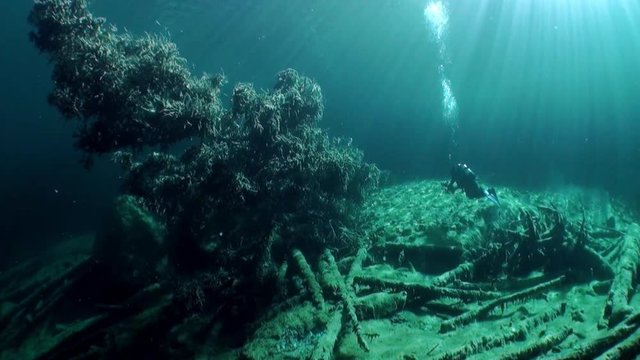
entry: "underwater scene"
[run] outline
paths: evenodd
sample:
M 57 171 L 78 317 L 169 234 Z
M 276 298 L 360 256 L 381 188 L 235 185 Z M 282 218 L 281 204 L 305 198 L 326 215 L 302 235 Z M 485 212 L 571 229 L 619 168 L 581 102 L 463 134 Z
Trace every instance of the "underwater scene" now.
M 640 1 L 624 0 L 4 0 L 0 5 L 0 82 L 0 359 L 310 359 L 314 360 L 381 359 L 640 359 L 640 139 Z

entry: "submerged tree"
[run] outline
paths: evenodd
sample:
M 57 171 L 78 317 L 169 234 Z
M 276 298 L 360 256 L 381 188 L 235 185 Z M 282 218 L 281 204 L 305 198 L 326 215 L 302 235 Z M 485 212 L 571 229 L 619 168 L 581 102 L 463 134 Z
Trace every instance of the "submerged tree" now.
M 380 172 L 375 166 L 365 163 L 361 151 L 338 139 L 332 139 L 318 126 L 324 110 L 320 85 L 290 69 L 280 72 L 273 90 L 259 93 L 248 83 L 234 86 L 229 109 L 224 107 L 218 95 L 225 79 L 222 75 L 194 77 L 173 43 L 159 36 L 148 35 L 137 37 L 124 33 L 89 13 L 85 0 L 37 0 L 29 19 L 34 28 L 30 38 L 40 50 L 48 55 L 53 65 L 54 88 L 48 99 L 65 117 L 78 121 L 75 146 L 86 155 L 86 165 L 94 155 L 112 154 L 126 171 L 122 192 L 128 196 L 127 204 L 134 204 L 155 217 L 165 232 L 162 248 L 169 267 L 156 266 L 162 279 L 178 279 L 182 289 L 217 295 L 221 302 L 231 297 L 244 303 L 259 292 L 261 300 L 268 300 L 276 269 L 294 247 L 318 256 L 325 247 L 345 252 L 355 251 L 359 241 L 351 236 L 352 210 L 378 182 Z M 168 151 L 169 145 L 186 141 L 187 147 L 180 156 Z M 99 241 L 112 241 L 110 236 L 101 236 Z M 108 244 L 98 244 L 97 250 L 108 248 Z M 160 152 L 150 150 L 160 145 Z

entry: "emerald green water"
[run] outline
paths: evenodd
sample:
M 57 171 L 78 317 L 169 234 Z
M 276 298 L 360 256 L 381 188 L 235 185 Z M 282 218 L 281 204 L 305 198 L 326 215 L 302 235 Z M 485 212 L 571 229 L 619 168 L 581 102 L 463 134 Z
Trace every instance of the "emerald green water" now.
M 484 181 L 496 184 L 541 187 L 575 184 L 602 188 L 637 205 L 640 150 L 637 97 L 640 91 L 640 4 L 634 1 L 604 0 L 468 0 L 444 1 L 450 20 L 441 40 L 446 46 L 446 56 L 441 56 L 438 44 L 431 39 L 423 11 L 428 1 L 406 0 L 242 0 L 143 0 L 134 2 L 119 0 L 93 0 L 93 12 L 134 33 L 153 32 L 167 33 L 194 67 L 194 73 L 224 71 L 232 84 L 238 81 L 254 82 L 257 87 L 270 86 L 277 71 L 291 66 L 320 82 L 327 103 L 322 125 L 332 135 L 349 137 L 371 160 L 400 180 L 447 176 L 451 161 L 466 161 Z M 8 240 L 3 242 L 4 254 L 19 253 L 25 243 L 31 248 L 49 238 L 92 229 L 117 189 L 119 174 L 107 158 L 100 159 L 92 173 L 86 173 L 76 164 L 80 156 L 70 148 L 72 130 L 46 102 L 46 93 L 51 89 L 49 64 L 28 43 L 26 17 L 31 5 L 30 1 L 12 0 L 0 4 L 0 35 L 6 56 L 1 60 L 0 159 L 5 169 L 0 188 L 2 228 Z M 452 139 L 451 123 L 443 119 L 441 75 L 437 67 L 443 63 L 457 106 L 455 135 Z

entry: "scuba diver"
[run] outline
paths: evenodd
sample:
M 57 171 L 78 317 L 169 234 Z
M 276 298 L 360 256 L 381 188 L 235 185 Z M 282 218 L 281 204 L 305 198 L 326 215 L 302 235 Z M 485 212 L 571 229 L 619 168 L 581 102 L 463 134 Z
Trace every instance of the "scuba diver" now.
M 446 191 L 453 193 L 458 189 L 462 189 L 467 197 L 472 199 L 481 198 L 486 198 L 498 206 L 500 205 L 496 192 L 494 188 L 484 189 L 477 183 L 477 177 L 475 174 L 466 164 L 459 163 L 453 167 L 451 171 L 451 178 L 446 185 Z

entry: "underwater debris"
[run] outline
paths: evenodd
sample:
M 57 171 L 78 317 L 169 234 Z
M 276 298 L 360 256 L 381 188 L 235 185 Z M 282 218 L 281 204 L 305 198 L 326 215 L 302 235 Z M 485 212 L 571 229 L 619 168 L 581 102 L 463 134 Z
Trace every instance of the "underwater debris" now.
M 47 319 L 51 311 L 61 304 L 75 285 L 77 280 L 83 278 L 91 271 L 93 263 L 87 258 L 62 271 L 54 276 L 47 279 L 42 283 L 31 289 L 29 295 L 24 297 L 10 309 L 6 313 L 0 321 L 0 331 L 4 334 L 0 341 L 0 349 L 8 349 L 13 347 L 20 343 L 21 339 L 36 328 Z
M 462 247 L 458 246 L 448 246 L 429 244 L 409 244 L 398 242 L 400 243 L 386 243 L 373 246 L 370 252 L 375 259 L 386 259 L 386 262 L 398 267 L 406 266 L 408 265 L 422 272 L 429 274 L 433 273 L 438 274 L 451 269 L 461 262 L 464 251 Z
M 635 312 L 617 325 L 604 334 L 573 348 L 567 353 L 555 357 L 556 360 L 569 360 L 594 359 L 627 338 L 636 331 L 640 326 L 640 312 Z
M 434 278 L 431 283 L 432 285 L 437 287 L 446 286 L 457 280 L 464 280 L 472 278 L 475 266 L 474 262 L 464 262 L 455 268 L 440 275 Z
M 312 360 L 328 360 L 333 359 L 333 354 L 342 326 L 343 310 L 342 305 L 338 305 L 332 312 L 330 316 L 323 335 L 319 338 L 309 359 Z
M 362 270 L 362 265 L 368 254 L 367 250 L 364 248 L 360 248 L 351 264 L 349 271 L 345 279 L 345 285 L 347 289 L 351 289 L 353 287 L 353 283 L 356 276 L 360 274 Z
M 367 286 L 381 291 L 388 290 L 395 292 L 400 292 L 407 293 L 411 303 L 417 301 L 424 302 L 435 299 L 442 298 L 451 298 L 460 299 L 464 301 L 468 301 L 494 299 L 500 295 L 499 293 L 479 290 L 470 290 L 444 287 L 440 287 L 404 281 L 381 279 L 376 277 L 362 276 L 356 278 L 356 282 L 361 285 Z
M 384 292 L 376 292 L 356 298 L 354 303 L 355 309 L 359 319 L 363 320 L 367 319 L 386 318 L 403 309 L 406 304 L 407 298 L 407 293 L 403 292 L 396 293 Z
M 440 332 L 444 333 L 455 330 L 461 326 L 466 325 L 474 321 L 481 320 L 490 314 L 495 309 L 499 307 L 503 307 L 507 304 L 514 302 L 527 300 L 539 294 L 559 285 L 565 280 L 565 276 L 560 276 L 560 277 L 524 290 L 498 298 L 478 308 L 451 319 L 443 321 L 440 328 Z
M 356 336 L 358 344 L 364 351 L 369 352 L 369 345 L 363 335 L 362 330 L 356 311 L 354 303 L 355 301 L 355 297 L 353 293 L 353 289 L 347 287 L 344 279 L 339 272 L 335 259 L 329 250 L 325 250 L 320 262 L 321 272 L 326 283 L 331 287 L 336 289 L 344 307 L 344 314 L 350 326 L 350 329 Z
M 460 195 L 444 195 L 439 181 L 388 188 L 369 196 L 379 186 L 380 170 L 364 161 L 362 151 L 331 137 L 318 126 L 324 111 L 322 91 L 316 82 L 289 68 L 279 73 L 272 89 L 263 92 L 246 83 L 235 84 L 228 107 L 219 98 L 223 75 L 194 77 L 173 43 L 151 34 L 139 38 L 107 28 L 106 21 L 91 14 L 82 0 L 36 0 L 31 17 L 33 43 L 52 60 L 55 86 L 49 100 L 63 115 L 78 121 L 76 146 L 89 156 L 111 152 L 124 170 L 122 195 L 116 201 L 112 225 L 99 235 L 92 252 L 63 257 L 66 267 L 39 260 L 0 277 L 0 359 L 35 357 L 57 359 L 97 357 L 216 358 L 227 349 L 232 359 L 297 358 L 325 359 L 362 357 L 415 359 L 424 357 L 463 358 L 483 351 L 496 358 L 531 358 L 554 348 L 558 356 L 571 358 L 624 357 L 638 348 L 638 315 L 629 313 L 637 264 L 632 259 L 637 250 L 637 225 L 629 227 L 621 242 L 609 241 L 620 237 L 629 217 L 614 215 L 603 227 L 577 208 L 574 198 L 501 189 L 500 213 L 488 202 L 461 201 Z M 584 333 L 595 323 L 588 309 L 597 308 L 599 319 L 604 299 L 593 288 L 604 291 L 613 277 L 606 313 L 621 322 L 603 333 Z M 522 304 L 510 317 L 486 316 L 514 301 Z M 546 303 L 527 300 L 562 283 L 561 296 L 548 295 Z M 37 267 L 45 267 L 49 275 L 25 280 Z M 447 313 L 425 302 L 434 299 L 453 310 Z M 185 151 L 170 151 L 169 145 L 184 140 Z M 564 301 L 581 305 L 566 316 Z M 160 152 L 140 151 L 159 145 Z M 591 287 L 584 284 L 597 279 L 605 279 Z M 491 335 L 476 337 L 486 327 Z M 188 306 L 192 294 L 198 306 Z M 543 325 L 552 330 L 536 331 Z
M 228 359 L 301 358 L 333 359 L 351 357 L 392 358 L 419 358 L 460 359 L 482 353 L 494 358 L 525 359 L 541 356 L 575 359 L 594 358 L 610 350 L 613 357 L 628 353 L 636 348 L 639 317 L 635 313 L 625 317 L 620 324 L 609 330 L 596 330 L 611 280 L 599 281 L 593 273 L 583 267 L 566 268 L 566 278 L 558 278 L 557 268 L 552 272 L 544 268 L 523 279 L 497 272 L 508 270 L 506 257 L 495 257 L 489 250 L 479 254 L 466 248 L 460 262 L 453 268 L 443 273 L 430 275 L 416 270 L 396 268 L 378 256 L 369 257 L 366 248 L 360 247 L 358 251 L 347 254 L 323 252 L 320 256 L 312 250 L 289 251 L 288 256 L 274 262 L 273 290 L 275 303 L 264 306 L 253 326 L 245 326 L 246 338 L 237 342 L 227 354 Z M 180 275 L 179 279 L 200 286 L 207 301 L 196 312 L 185 310 L 172 288 L 173 282 L 162 281 L 147 291 L 142 288 L 133 289 L 119 301 L 99 305 L 87 302 L 91 310 L 53 327 L 59 307 L 49 308 L 40 318 L 41 328 L 24 330 L 22 337 L 14 337 L 0 358 L 20 357 L 28 345 L 42 341 L 36 333 L 42 332 L 50 341 L 38 346 L 40 352 L 55 360 L 77 356 L 132 355 L 147 336 L 164 345 L 157 349 L 158 356 L 191 357 L 217 357 L 221 350 L 210 347 L 224 334 L 226 340 L 239 337 L 223 325 L 223 313 L 251 311 L 252 304 L 238 303 L 216 303 L 212 289 L 223 289 L 211 275 Z M 455 332 L 439 333 L 441 326 L 478 312 L 484 307 L 489 315 L 472 318 L 481 321 L 455 327 Z M 298 262 L 302 258 L 320 291 L 324 304 L 321 311 Z M 365 354 L 358 341 L 352 318 L 346 310 L 343 293 L 351 299 L 360 334 L 370 351 Z M 566 239 L 572 239 L 580 230 L 581 219 L 566 211 Z M 0 276 L 1 288 L 20 289 L 26 287 Z M 503 190 L 503 207 L 508 211 L 512 199 L 508 190 Z M 544 218 L 531 215 L 543 234 L 547 232 Z M 541 299 L 537 297 L 551 287 L 558 289 Z M 595 249 L 606 248 L 593 240 L 588 240 Z M 89 247 L 80 259 L 88 259 L 92 252 Z M 57 304 L 62 305 L 72 294 L 68 292 Z M 524 224 L 519 218 L 502 224 Z M 11 301 L 5 301 L 8 314 L 12 314 Z M 282 240 L 274 236 L 270 241 L 275 244 Z M 25 291 L 10 290 L 18 297 Z M 399 250 L 402 246 L 398 239 L 393 240 Z M 505 308 L 512 301 L 519 305 Z M 629 304 L 637 306 L 635 296 Z M 515 210 L 504 215 L 521 214 Z M 47 277 L 42 280 L 48 282 L 56 277 Z M 10 300 L 1 292 L 0 299 Z M 94 281 L 91 274 L 85 281 Z
M 468 310 L 460 315 L 439 322 L 440 329 L 472 314 L 480 314 L 477 318 L 471 315 L 469 322 L 482 319 L 489 327 L 497 318 L 481 316 L 483 309 L 488 314 L 505 307 L 509 303 L 516 302 L 522 304 L 514 313 L 520 316 L 513 316 L 504 330 L 453 349 L 440 347 L 441 343 L 431 344 L 426 348 L 442 349 L 443 353 L 434 355 L 439 358 L 464 358 L 482 351 L 493 351 L 497 358 L 525 359 L 534 357 L 564 343 L 574 331 L 572 323 L 588 321 L 579 309 L 572 311 L 572 318 L 564 317 L 566 303 L 535 315 L 530 315 L 530 309 L 542 306 L 539 301 L 530 301 L 551 288 L 557 288 L 564 283 L 570 287 L 575 280 L 589 277 L 593 279 L 596 272 L 585 269 L 586 265 L 565 269 L 570 276 L 551 277 L 559 268 L 553 267 L 553 272 L 522 279 L 493 280 L 485 282 L 492 277 L 493 271 L 486 271 L 487 259 L 493 256 L 489 252 L 472 260 L 466 258 L 453 269 L 426 280 L 425 274 L 414 270 L 400 270 L 389 266 L 375 265 L 376 261 L 386 262 L 381 256 L 373 256 L 374 264 L 362 269 L 362 273 L 354 278 L 354 284 L 359 294 L 355 304 L 359 322 L 369 321 L 371 312 L 374 319 L 390 317 L 391 323 L 400 325 L 405 322 L 404 316 L 398 315 L 399 308 L 409 311 L 417 310 L 420 303 L 432 298 L 446 300 L 443 304 L 450 303 L 465 310 L 465 306 L 473 308 L 474 299 L 479 297 L 490 301 L 486 305 L 474 310 Z M 546 210 L 550 214 L 549 223 L 539 222 L 534 226 L 534 214 L 524 216 L 530 238 L 541 240 L 562 236 L 567 242 L 579 237 L 581 220 L 577 221 L 578 225 L 574 227 L 572 223 L 558 221 L 557 209 Z M 368 310 L 359 303 L 375 299 L 389 309 L 378 316 L 374 315 L 381 310 Z M 376 334 L 376 344 L 368 344 L 372 352 L 380 351 L 377 344 L 385 335 L 379 328 L 373 332 L 370 326 L 364 334 Z M 560 324 L 557 330 L 541 330 L 538 337 L 533 334 L 535 329 L 546 323 Z M 478 331 L 479 324 L 469 327 L 459 326 L 455 327 L 459 333 Z M 494 286 L 503 290 L 503 294 L 488 290 L 497 280 L 505 283 Z M 495 262 L 492 266 L 505 268 L 503 259 L 492 258 Z M 429 312 L 438 310 L 429 303 L 419 309 Z M 337 289 L 337 285 L 329 285 L 329 281 L 323 280 L 325 289 Z M 398 252 L 402 251 L 402 243 L 391 239 Z M 581 245 L 561 247 L 571 253 Z M 517 341 L 527 341 L 523 346 L 506 346 Z M 547 301 L 552 302 L 556 297 L 555 292 L 547 296 Z M 589 258 L 584 257 L 585 264 L 594 265 Z M 571 338 L 574 344 L 576 338 L 582 338 L 582 333 Z M 391 255 L 389 263 L 398 265 Z M 384 248 L 385 243 L 379 243 L 377 248 Z M 414 247 L 414 243 L 407 243 L 407 248 Z M 598 281 L 605 287 L 608 281 Z M 437 287 L 432 284 L 442 285 Z M 561 286 L 558 291 L 563 291 Z
M 631 313 L 632 309 L 629 305 L 629 300 L 634 292 L 634 283 L 637 279 L 638 268 L 640 265 L 640 226 L 634 223 L 630 225 L 623 240 L 621 254 L 617 267 L 616 274 L 610 289 L 602 317 L 608 321 L 608 326 L 613 327 Z
M 615 360 L 630 359 L 640 353 L 640 331 L 636 327 L 636 331 L 630 336 L 624 340 L 614 346 L 601 355 L 601 359 L 611 360 Z
M 67 359 L 81 353 L 84 357 L 99 356 L 112 356 L 120 349 L 132 349 L 142 339 L 152 337 L 156 334 L 165 332 L 166 328 L 171 323 L 167 320 L 173 318 L 174 309 L 171 297 L 163 294 L 161 286 L 157 283 L 148 286 L 132 296 L 119 306 L 95 317 L 63 334 L 52 348 L 45 353 L 48 359 Z
M 333 320 L 336 311 L 332 309 L 330 319 L 327 310 L 331 311 L 328 307 L 321 311 L 310 302 L 297 305 L 286 311 L 278 313 L 274 318 L 261 323 L 251 338 L 243 347 L 239 359 L 277 359 L 306 358 L 310 356 L 318 341 L 322 340 L 326 344 L 327 338 L 322 334 L 326 329 L 327 321 Z
M 562 303 L 558 308 L 550 310 L 529 318 L 523 321 L 519 322 L 516 326 L 507 328 L 505 331 L 495 335 L 485 335 L 473 340 L 461 347 L 457 349 L 449 351 L 439 356 L 437 360 L 461 360 L 478 353 L 500 347 L 515 341 L 522 341 L 536 328 L 556 318 L 565 314 L 566 310 L 566 303 Z
M 522 360 L 531 359 L 541 355 L 547 351 L 561 343 L 574 332 L 570 327 L 564 327 L 559 330 L 552 332 L 549 334 L 522 349 L 516 351 L 502 356 L 499 358 L 502 360 Z
M 291 297 L 283 302 L 284 306 L 278 306 L 277 309 L 264 319 L 252 338 L 243 348 L 241 357 L 247 359 L 278 358 L 288 358 L 333 359 L 335 349 L 348 333 L 353 333 L 356 337 L 358 344 L 363 350 L 368 351 L 368 345 L 361 328 L 358 314 L 371 317 L 388 315 L 394 312 L 389 308 L 400 309 L 392 300 L 398 297 L 374 296 L 356 299 L 351 286 L 347 287 L 346 282 L 349 276 L 355 277 L 359 272 L 367 253 L 365 249 L 360 249 L 353 259 L 347 278 L 343 277 L 340 273 L 334 257 L 329 251 L 325 251 L 319 259 L 319 271 L 316 277 L 300 250 L 294 250 L 293 256 L 308 287 L 299 290 L 302 294 L 319 293 L 311 296 L 313 304 L 303 303 L 304 297 Z M 275 350 L 272 343 L 283 339 L 277 335 L 284 326 L 294 339 L 289 342 L 296 345 L 289 347 L 278 346 Z M 287 319 L 286 327 L 283 323 L 283 319 Z M 311 312 L 310 306 L 316 309 Z M 319 305 L 321 298 L 323 306 Z M 292 301 L 299 303 L 292 305 Z M 326 296 L 322 295 L 323 289 Z M 317 278 L 322 279 L 318 283 Z
M 310 266 L 306 260 L 304 256 L 299 250 L 295 249 L 292 254 L 295 261 L 298 266 L 299 270 L 307 284 L 308 289 L 315 306 L 320 310 L 324 310 L 325 303 L 324 298 L 322 294 L 322 290 Z

